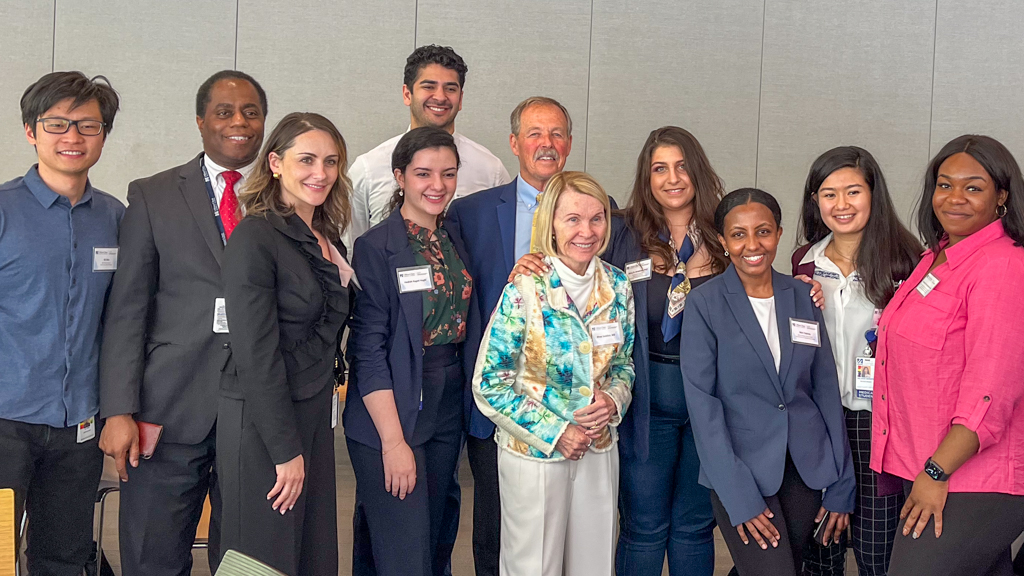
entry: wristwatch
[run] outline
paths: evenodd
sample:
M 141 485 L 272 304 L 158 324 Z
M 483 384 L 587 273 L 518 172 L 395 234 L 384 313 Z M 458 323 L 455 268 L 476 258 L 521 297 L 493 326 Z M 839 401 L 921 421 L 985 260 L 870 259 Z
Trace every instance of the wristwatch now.
M 925 473 L 934 480 L 942 482 L 948 481 L 950 474 L 946 473 L 940 465 L 935 462 L 931 457 L 926 462 L 924 469 Z

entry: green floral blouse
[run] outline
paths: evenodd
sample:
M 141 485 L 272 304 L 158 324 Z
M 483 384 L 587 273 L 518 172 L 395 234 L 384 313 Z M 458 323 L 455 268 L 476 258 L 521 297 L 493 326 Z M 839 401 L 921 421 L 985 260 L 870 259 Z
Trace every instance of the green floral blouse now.
M 423 293 L 423 346 L 439 345 L 464 342 L 466 335 L 466 324 L 472 290 L 472 279 L 455 249 L 445 229 L 441 226 L 433 233 L 406 219 L 407 232 L 417 265 L 430 265 L 433 271 L 434 289 Z

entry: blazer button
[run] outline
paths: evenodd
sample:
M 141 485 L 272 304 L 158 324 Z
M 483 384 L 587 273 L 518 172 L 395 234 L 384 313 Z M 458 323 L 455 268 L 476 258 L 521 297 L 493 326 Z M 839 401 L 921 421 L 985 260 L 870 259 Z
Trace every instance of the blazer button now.
M 583 354 L 588 354 L 592 351 L 592 346 L 589 341 L 585 341 L 580 343 L 578 347 L 579 352 Z
M 223 349 L 228 349 L 230 348 L 230 344 L 229 343 L 225 343 L 222 345 Z
M 786 409 L 784 404 L 780 404 L 779 403 L 778 408 L 781 411 L 785 411 L 785 409 Z

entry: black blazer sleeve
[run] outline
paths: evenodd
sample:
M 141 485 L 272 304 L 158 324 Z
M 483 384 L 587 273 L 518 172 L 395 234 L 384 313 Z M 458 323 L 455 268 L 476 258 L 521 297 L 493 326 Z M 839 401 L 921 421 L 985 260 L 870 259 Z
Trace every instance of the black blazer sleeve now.
M 355 241 L 352 265 L 363 289 L 357 292 L 350 327 L 354 336 L 348 343 L 348 352 L 358 394 L 363 397 L 376 390 L 393 390 L 392 372 L 388 360 L 389 344 L 395 336 L 392 332 L 391 314 L 398 301 L 392 302 L 390 295 L 394 290 L 390 277 L 392 269 L 388 263 L 383 250 L 371 244 L 364 235 Z
M 159 257 L 155 245 L 148 207 L 138 181 L 129 185 L 127 198 L 129 203 L 120 226 L 118 268 L 114 276 L 106 307 L 100 364 L 100 397 L 102 417 L 137 413 L 140 409 L 140 392 L 145 367 L 147 328 L 150 311 L 157 288 L 159 276 Z
M 280 345 L 280 329 L 278 323 L 277 267 L 278 263 L 277 238 L 279 234 L 266 220 L 250 218 L 243 221 L 236 227 L 226 248 L 223 267 L 223 279 L 232 351 L 237 368 L 238 385 L 246 404 L 252 411 L 252 420 L 274 463 L 283 465 L 303 452 Z

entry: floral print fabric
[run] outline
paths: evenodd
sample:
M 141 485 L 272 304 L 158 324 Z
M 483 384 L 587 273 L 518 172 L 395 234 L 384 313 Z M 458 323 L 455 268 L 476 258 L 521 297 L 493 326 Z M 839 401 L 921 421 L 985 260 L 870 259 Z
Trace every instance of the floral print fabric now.
M 464 342 L 466 334 L 466 322 L 472 291 L 472 279 L 443 227 L 439 227 L 433 232 L 406 219 L 407 232 L 417 265 L 428 265 L 432 267 L 434 289 L 423 293 L 423 346 L 429 346 Z

